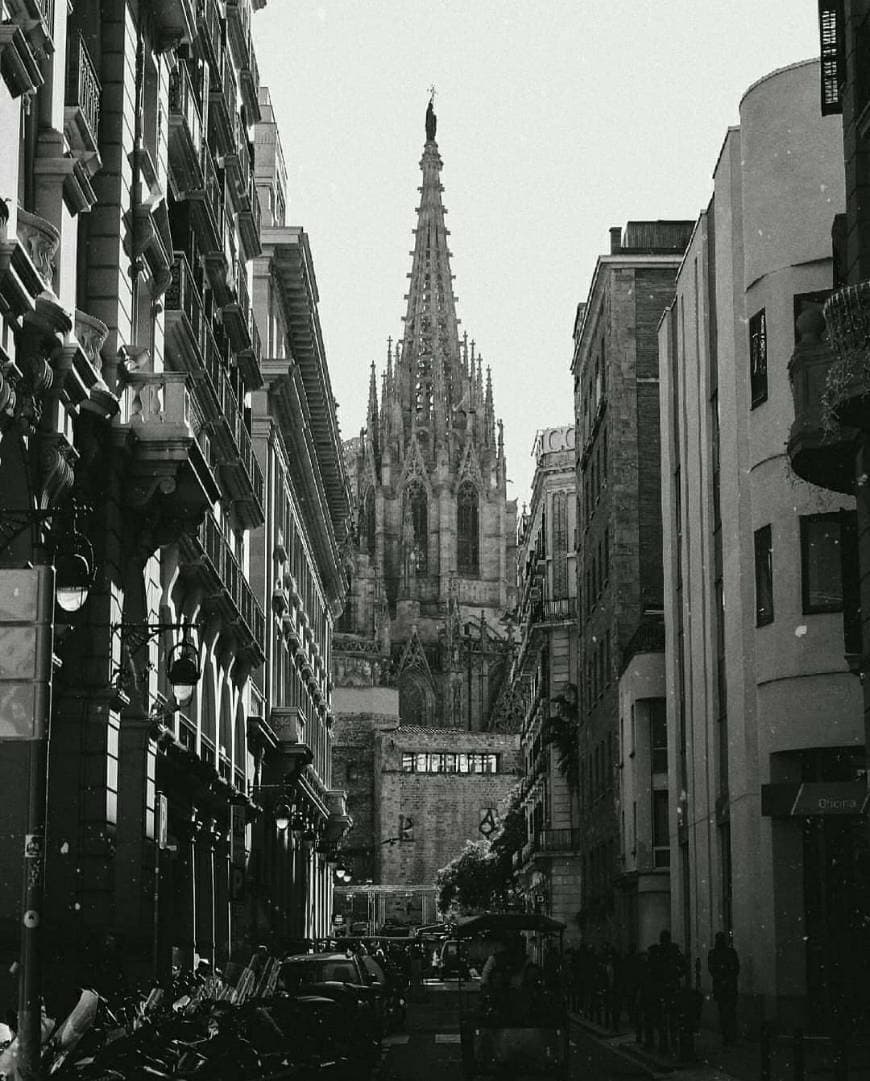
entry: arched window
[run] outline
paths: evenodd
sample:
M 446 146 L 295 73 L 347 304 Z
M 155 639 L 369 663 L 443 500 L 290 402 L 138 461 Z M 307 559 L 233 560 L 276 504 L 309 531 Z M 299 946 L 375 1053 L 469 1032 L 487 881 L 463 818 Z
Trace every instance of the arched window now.
M 366 493 L 364 503 L 364 522 L 366 551 L 370 558 L 374 558 L 376 549 L 375 526 L 375 501 L 373 488 L 369 487 Z
M 428 502 L 425 487 L 419 483 L 415 483 L 408 490 L 408 496 L 413 536 L 414 550 L 413 554 L 416 573 L 426 573 L 428 561 Z
M 457 557 L 458 573 L 463 576 L 477 576 L 479 572 L 479 497 L 476 489 L 471 482 L 465 481 L 460 486 L 457 499 Z
M 568 597 L 568 498 L 566 493 L 558 492 L 553 494 L 552 505 L 552 540 L 553 574 L 552 599 L 562 599 Z

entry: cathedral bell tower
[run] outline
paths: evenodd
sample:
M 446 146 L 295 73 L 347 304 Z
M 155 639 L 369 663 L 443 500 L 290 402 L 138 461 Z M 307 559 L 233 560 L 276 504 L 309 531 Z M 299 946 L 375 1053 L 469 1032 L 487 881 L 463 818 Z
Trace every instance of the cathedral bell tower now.
M 508 503 L 502 425 L 495 418 L 491 372 L 468 335 L 459 333 L 441 176 L 443 165 L 436 140 L 437 120 L 432 99 L 426 111 L 421 186 L 402 338 L 388 343 L 385 367 L 379 379 L 373 363 L 370 371 L 366 428 L 347 447 L 357 512 L 357 544 L 348 566 L 353 582 L 351 608 L 343 623 L 347 631 L 370 636 L 392 652 L 402 701 L 402 669 L 419 669 L 414 692 L 405 695 L 407 711 L 417 722 L 485 729 L 490 701 L 487 679 L 461 688 L 453 669 L 462 649 L 445 647 L 449 627 L 476 625 L 476 636 L 495 642 L 505 633 L 500 621 L 514 600 L 515 503 Z

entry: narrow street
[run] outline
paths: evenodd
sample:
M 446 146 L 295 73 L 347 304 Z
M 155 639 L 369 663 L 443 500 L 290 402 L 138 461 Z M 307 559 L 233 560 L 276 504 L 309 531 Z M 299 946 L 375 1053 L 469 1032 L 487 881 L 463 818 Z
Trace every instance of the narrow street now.
M 429 980 L 425 983 L 421 999 L 408 1004 L 407 1026 L 405 1032 L 387 1037 L 384 1042 L 384 1055 L 376 1081 L 459 1081 L 461 1074 L 461 1058 L 459 1028 L 459 999 L 457 982 Z M 575 1026 L 571 1028 L 571 1077 L 590 1081 L 628 1080 L 651 1077 L 650 1073 L 640 1064 L 592 1039 Z

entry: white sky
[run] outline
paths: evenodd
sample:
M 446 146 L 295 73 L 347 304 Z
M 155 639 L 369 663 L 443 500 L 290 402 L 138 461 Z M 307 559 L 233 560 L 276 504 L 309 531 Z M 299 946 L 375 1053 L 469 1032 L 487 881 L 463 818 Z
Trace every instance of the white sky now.
M 288 167 L 288 224 L 302 225 L 310 237 L 320 296 L 320 314 L 343 437 L 355 436 L 364 422 L 369 363 L 383 367 L 387 337 L 401 338 L 429 84 L 437 86 L 436 112 L 459 317 L 493 371 L 496 414 L 504 420 L 510 497 L 527 500 L 534 466 L 529 453 L 536 429 L 572 423 L 571 334 L 577 302 L 585 299 L 597 255 L 609 249 L 608 228 L 636 218 L 695 218 L 711 196 L 711 173 L 728 125 L 737 123 L 739 98 L 752 82 L 771 70 L 818 54 L 817 0 L 329 0 L 272 0 L 253 19 L 261 81 L 271 89 Z

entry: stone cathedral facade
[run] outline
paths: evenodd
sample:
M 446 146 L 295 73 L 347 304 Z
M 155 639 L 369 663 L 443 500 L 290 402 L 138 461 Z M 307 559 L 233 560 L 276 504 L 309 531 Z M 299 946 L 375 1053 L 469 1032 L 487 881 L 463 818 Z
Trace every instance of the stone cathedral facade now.
M 355 531 L 344 560 L 351 591 L 335 644 L 338 725 L 336 752 L 356 824 L 348 843 L 355 876 L 381 883 L 431 885 L 437 869 L 460 851 L 464 840 L 485 836 L 497 805 L 516 780 L 517 736 L 502 693 L 514 648 L 510 615 L 515 605 L 516 503 L 507 499 L 503 431 L 495 413 L 491 373 L 457 319 L 434 109 L 427 108 L 420 200 L 402 339 L 389 342 L 381 378 L 372 364 L 365 429 L 344 447 L 355 503 Z M 448 836 L 439 826 L 437 802 L 464 809 L 452 817 Z M 430 803 L 422 774 L 437 774 L 447 787 Z M 418 823 L 425 820 L 427 839 L 422 839 Z M 400 792 L 413 783 L 413 798 Z M 380 745 L 388 732 L 389 748 Z

